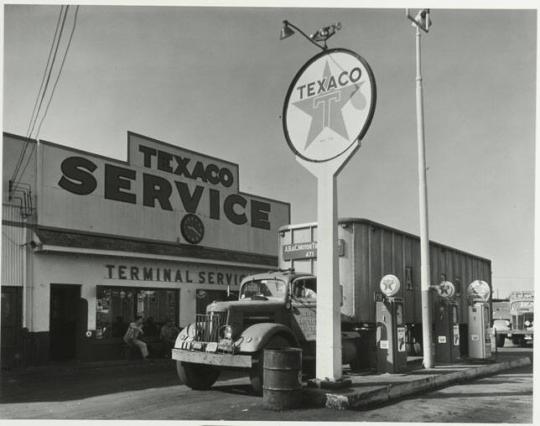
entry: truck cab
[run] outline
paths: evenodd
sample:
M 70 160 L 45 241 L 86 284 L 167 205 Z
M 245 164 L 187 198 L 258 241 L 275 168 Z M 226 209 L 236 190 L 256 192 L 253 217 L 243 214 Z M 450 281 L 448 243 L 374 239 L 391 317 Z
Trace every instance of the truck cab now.
M 296 273 L 290 270 L 252 275 L 242 279 L 238 300 L 214 302 L 207 306 L 205 314 L 196 315 L 196 321 L 184 328 L 178 337 L 172 352 L 172 358 L 177 361 L 177 371 L 181 382 L 194 389 L 208 389 L 214 384 L 222 369 L 240 369 L 249 373 L 253 389 L 259 394 L 262 389 L 262 356 L 264 349 L 275 349 L 285 347 L 299 347 L 303 349 L 303 362 L 314 361 L 316 332 L 316 299 L 317 283 L 315 275 Z
M 512 339 L 513 344 L 524 346 L 528 343 L 533 343 L 533 338 L 534 332 L 533 328 L 534 312 L 534 293 L 531 291 L 516 291 L 511 293 L 509 298 L 510 304 L 511 324 L 507 336 Z

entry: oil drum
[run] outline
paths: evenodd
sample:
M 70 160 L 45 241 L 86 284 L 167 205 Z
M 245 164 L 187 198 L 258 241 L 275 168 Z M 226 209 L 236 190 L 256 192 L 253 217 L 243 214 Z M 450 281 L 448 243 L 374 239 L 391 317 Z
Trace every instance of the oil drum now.
M 302 368 L 302 349 L 298 348 L 283 348 L 281 349 L 268 349 L 264 350 L 263 388 L 263 404 L 265 408 L 273 410 L 283 410 L 300 407 L 302 398 L 302 386 L 301 382 Z

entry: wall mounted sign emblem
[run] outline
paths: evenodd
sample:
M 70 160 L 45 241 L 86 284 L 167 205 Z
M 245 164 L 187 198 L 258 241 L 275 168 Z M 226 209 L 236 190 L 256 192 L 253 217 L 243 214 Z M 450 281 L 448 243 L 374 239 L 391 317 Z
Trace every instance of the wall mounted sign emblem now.
M 359 55 L 351 51 L 339 48 L 326 50 L 312 58 L 302 67 L 293 80 L 286 95 L 282 116 L 284 132 L 288 144 L 295 154 L 308 161 L 321 162 L 331 160 L 344 152 L 357 140 L 361 139 L 370 126 L 376 103 L 376 88 L 374 76 L 367 62 Z
M 449 299 L 453 297 L 455 293 L 455 287 L 453 283 L 449 281 L 443 281 L 437 287 L 437 291 L 440 297 L 444 298 Z
M 399 292 L 400 286 L 400 281 L 395 275 L 389 274 L 384 276 L 383 276 L 380 282 L 380 289 L 385 296 L 389 297 L 393 296 Z

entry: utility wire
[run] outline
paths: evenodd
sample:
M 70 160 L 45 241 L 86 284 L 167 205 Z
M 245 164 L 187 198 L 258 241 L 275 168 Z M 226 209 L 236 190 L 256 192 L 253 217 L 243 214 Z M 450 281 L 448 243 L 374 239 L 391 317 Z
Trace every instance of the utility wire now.
M 58 38 L 54 37 L 53 40 L 54 52 L 51 60 L 49 69 L 45 68 L 44 78 L 46 76 L 41 93 L 41 98 L 38 91 L 38 99 L 40 96 L 40 99 L 35 116 L 32 117 L 31 121 L 32 125 L 28 124 L 30 129 L 27 134 L 27 137 L 31 137 L 31 135 L 37 122 L 37 119 L 43 103 L 52 73 L 64 27 L 69 6 L 62 6 L 60 14 L 62 15 L 63 10 L 63 15 L 61 25 L 59 29 L 57 28 L 55 32 L 55 37 L 58 32 Z M 16 182 L 17 176 L 19 173 L 20 167 L 24 158 L 29 141 L 27 141 L 17 166 L 12 176 L 11 181 Z
M 37 122 L 37 118 L 41 109 L 42 104 L 45 98 L 46 93 L 51 76 L 60 43 L 66 19 L 69 6 L 66 6 L 57 42 L 55 48 L 51 66 L 48 74 L 46 80 L 45 85 L 39 104 L 38 108 L 38 112 L 35 117 L 32 127 L 30 131 L 30 136 L 34 129 Z
M 64 6 L 61 6 L 56 25 L 54 36 L 51 45 L 46 65 L 43 74 L 40 87 L 36 96 L 33 109 L 32 114 L 29 121 L 28 126 L 26 133 L 26 137 L 29 138 L 31 126 L 36 112 L 36 108 L 43 88 L 46 77 L 49 71 L 49 67 L 56 40 L 61 20 L 64 10 Z M 20 154 L 17 162 L 11 180 L 13 181 L 17 174 L 26 153 L 27 148 L 29 144 L 27 140 Z
M 41 84 L 35 100 L 33 109 L 31 117 L 29 121 L 27 130 L 26 135 L 28 138 L 30 135 L 30 130 L 33 119 L 34 121 L 34 116 L 36 112 L 36 108 L 38 104 L 39 98 L 42 91 L 45 80 L 50 63 L 58 32 L 63 11 L 64 6 L 61 6 L 60 12 L 58 18 L 54 35 L 51 45 L 46 65 L 41 82 Z
M 64 64 L 70 47 L 73 36 L 76 28 L 78 11 L 80 7 L 77 5 L 75 10 L 73 24 L 69 39 L 64 54 L 55 82 L 52 89 L 51 94 L 42 118 L 36 132 L 36 139 L 39 139 L 39 135 L 41 127 L 47 115 L 53 96 L 63 69 Z
M 48 112 L 55 90 L 59 81 L 60 76 L 62 72 L 65 61 L 70 47 L 74 32 L 76 28 L 79 6 L 76 6 L 72 28 L 68 42 L 65 50 L 63 56 L 57 76 L 54 84 L 47 104 L 41 120 L 36 132 L 35 139 L 39 141 L 39 136 L 40 130 Z M 23 175 L 30 162 L 33 153 L 35 149 L 35 145 L 33 145 L 32 150 L 27 160 L 23 169 L 22 168 L 21 176 Z

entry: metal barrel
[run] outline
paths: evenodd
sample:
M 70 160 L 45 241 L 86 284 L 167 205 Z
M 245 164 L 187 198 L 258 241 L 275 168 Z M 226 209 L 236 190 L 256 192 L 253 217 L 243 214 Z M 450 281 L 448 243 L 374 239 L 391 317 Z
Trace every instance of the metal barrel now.
M 302 349 L 298 348 L 284 348 L 280 349 L 268 349 L 264 350 L 263 379 L 263 403 L 264 407 L 272 410 L 285 410 L 300 407 L 302 398 Z

